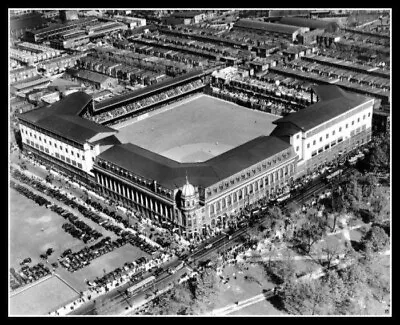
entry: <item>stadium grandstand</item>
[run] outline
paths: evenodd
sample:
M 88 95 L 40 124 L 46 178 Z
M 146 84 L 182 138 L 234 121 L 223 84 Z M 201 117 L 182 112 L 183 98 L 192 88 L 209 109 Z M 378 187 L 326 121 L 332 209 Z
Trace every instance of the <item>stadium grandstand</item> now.
M 279 22 L 282 24 L 287 25 L 302 27 L 306 27 L 310 29 L 310 30 L 321 29 L 325 30 L 327 32 L 335 32 L 339 29 L 339 25 L 336 22 L 320 20 L 316 19 L 312 19 L 296 17 L 282 17 Z
M 242 19 L 234 24 L 233 28 L 238 30 L 242 30 L 249 31 L 249 30 L 279 37 L 287 39 L 291 41 L 295 41 L 297 36 L 301 32 L 305 32 L 310 29 L 307 27 L 303 27 L 281 24 L 264 22 L 255 20 L 246 19 Z
M 126 118 L 134 114 L 160 104 L 183 96 L 197 91 L 201 91 L 205 86 L 203 80 L 205 73 L 201 71 L 195 71 L 175 78 L 163 81 L 159 83 L 137 90 L 124 94 L 112 97 L 96 104 L 83 116 L 86 118 L 96 122 L 105 124 L 114 123 L 122 118 Z

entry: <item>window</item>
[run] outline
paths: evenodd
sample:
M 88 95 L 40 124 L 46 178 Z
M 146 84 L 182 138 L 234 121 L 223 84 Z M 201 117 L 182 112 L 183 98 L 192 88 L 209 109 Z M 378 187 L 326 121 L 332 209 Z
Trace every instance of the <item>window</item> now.
M 299 151 L 299 146 L 297 146 L 296 149 L 296 151 Z
M 258 182 L 259 181 L 255 182 L 255 191 L 258 191 Z
M 64 155 L 60 155 L 61 158 L 64 162 L 65 160 L 65 156 Z
M 311 156 L 313 157 L 317 155 L 317 151 L 316 150 L 312 152 Z
M 324 148 L 325 150 L 330 149 L 328 148 L 330 147 L 328 143 L 327 146 L 326 144 Z
M 71 155 L 74 156 L 74 152 L 72 151 L 71 150 Z
M 322 153 L 323 149 L 322 147 L 318 149 L 318 154 L 321 153 Z
M 228 206 L 231 205 L 231 196 L 229 196 L 231 195 L 227 196 L 227 204 Z
M 66 161 L 67 163 L 71 163 L 70 157 L 69 159 L 67 156 Z
M 320 137 L 320 142 L 322 142 L 322 137 Z
M 35 147 L 38 148 L 39 148 L 39 146 L 36 142 L 35 144 Z
M 220 204 L 219 200 L 216 204 L 216 211 L 219 211 L 220 209 Z
M 354 129 L 352 132 L 351 130 L 350 136 L 354 136 L 355 132 Z
M 352 122 L 352 125 L 354 125 L 354 119 Z
M 248 193 L 251 194 L 253 193 L 253 186 L 251 183 L 248 187 Z
M 370 114 L 372 113 L 368 113 L 368 117 L 370 117 Z
M 329 134 L 326 134 L 326 139 L 330 138 L 329 137 Z
M 93 156 L 92 159 L 93 163 L 95 160 L 95 158 Z
M 363 125 L 362 128 L 362 130 L 365 130 L 366 129 L 366 125 Z
M 346 126 L 346 130 L 348 128 L 348 124 L 346 124 L 345 128 Z
M 363 115 L 363 120 L 365 120 L 365 115 Z
M 236 202 L 237 200 L 237 193 L 234 193 L 233 196 L 233 202 Z
M 341 138 L 338 138 L 337 143 L 338 141 L 338 143 L 343 141 L 343 137 L 339 137 Z
M 85 160 L 85 158 L 86 157 L 82 156 L 82 160 Z
M 314 140 L 313 143 L 313 145 L 316 145 L 316 140 Z
M 261 179 L 260 186 L 260 191 L 264 186 L 263 181 Z
M 359 119 L 358 117 L 357 122 L 360 122 L 360 118 Z
M 243 196 L 242 190 L 239 190 L 239 200 L 241 200 Z
M 75 160 L 71 160 L 72 164 L 72 165 L 76 166 L 76 161 Z
M 49 145 L 52 145 L 52 143 L 53 142 L 49 141 Z
M 62 146 L 60 144 L 60 150 L 62 150 Z
M 32 133 L 30 131 L 30 135 L 32 138 Z
M 29 144 L 30 144 L 30 140 L 26 139 L 26 143 Z
M 339 127 L 339 132 L 343 131 L 342 130 L 342 127 Z
M 266 176 L 265 179 L 265 184 L 268 185 L 269 183 L 269 176 Z
M 54 144 L 55 148 L 57 148 L 57 144 L 56 143 Z
M 336 145 L 336 141 L 332 141 L 334 142 L 331 142 L 331 147 L 335 146 Z
M 55 153 L 56 158 L 60 158 L 60 155 L 57 153 Z
M 35 139 L 37 139 L 36 133 L 34 136 Z
M 332 133 L 333 137 L 335 134 L 335 130 L 333 130 Z
M 79 152 L 78 154 L 77 152 L 77 157 L 80 158 Z
M 307 148 L 310 148 L 310 143 L 308 143 L 307 146 Z
M 49 149 L 47 148 L 45 148 L 45 152 L 48 153 L 49 153 Z
M 68 153 L 68 149 L 66 147 L 65 149 L 66 153 Z
M 40 150 L 43 151 L 44 151 L 44 148 L 41 144 L 40 146 Z
M 47 143 L 46 139 L 44 139 L 44 143 Z
M 222 199 L 221 202 L 222 209 L 223 208 L 227 207 L 226 206 L 225 202 L 226 204 L 225 199 Z
M 82 164 L 80 163 L 78 163 L 78 168 L 82 169 Z
M 210 213 L 213 214 L 215 213 L 214 209 L 214 205 L 211 205 L 210 208 Z
M 39 141 L 43 141 L 41 139 L 41 136 L 39 136 Z
M 298 134 L 296 137 L 296 139 L 299 139 L 300 135 Z

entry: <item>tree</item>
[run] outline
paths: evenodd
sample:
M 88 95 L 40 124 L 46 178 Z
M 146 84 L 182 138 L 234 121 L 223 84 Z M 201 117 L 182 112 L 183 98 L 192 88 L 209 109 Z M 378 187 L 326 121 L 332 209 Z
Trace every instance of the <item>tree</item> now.
M 329 307 L 329 291 L 327 291 L 327 286 L 323 286 L 320 280 L 317 280 L 309 282 L 299 282 L 292 280 L 285 283 L 283 290 L 279 294 L 282 300 L 285 309 L 291 314 L 305 315 L 326 314 L 326 311 Z
M 376 226 L 372 226 L 371 228 L 365 235 L 362 239 L 362 244 L 365 252 L 379 252 L 386 248 L 390 241 L 390 239 L 382 227 Z
M 323 219 L 318 217 L 315 209 L 309 209 L 308 215 L 308 219 L 301 227 L 296 233 L 296 238 L 300 243 L 301 247 L 305 250 L 308 255 L 311 251 L 311 249 L 314 244 L 321 239 L 325 232 L 325 227 L 326 223 Z
M 320 259 L 321 266 L 322 265 L 326 265 L 326 268 L 329 270 L 331 266 L 333 260 L 338 256 L 341 251 L 341 249 L 337 241 L 331 241 L 327 239 L 324 243 L 322 248 L 321 249 L 322 255 Z

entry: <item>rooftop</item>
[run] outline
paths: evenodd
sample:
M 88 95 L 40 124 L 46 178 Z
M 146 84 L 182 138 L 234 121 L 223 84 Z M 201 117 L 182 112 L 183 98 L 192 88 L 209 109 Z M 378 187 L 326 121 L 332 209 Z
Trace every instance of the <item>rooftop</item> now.
M 297 112 L 288 115 L 273 122 L 275 124 L 287 123 L 292 124 L 304 131 L 307 131 L 329 120 L 370 100 L 370 98 L 353 93 L 343 91 L 341 88 L 333 85 L 324 85 L 322 86 L 316 86 L 314 90 L 320 98 L 320 101 L 312 105 Z M 274 130 L 270 135 L 277 135 L 277 131 Z
M 263 22 L 255 20 L 246 19 L 242 19 L 240 20 L 234 24 L 234 27 L 240 27 L 245 28 L 262 30 L 267 32 L 271 32 L 287 34 L 292 34 L 300 29 L 300 27 L 282 24 Z
M 34 124 L 51 132 L 81 144 L 99 133 L 117 132 L 115 130 L 82 118 L 79 115 L 87 104 L 88 105 L 92 99 L 90 96 L 83 92 L 76 92 L 49 106 L 33 110 L 19 115 L 19 119 Z
M 189 177 L 191 184 L 205 188 L 210 186 L 251 166 L 286 149 L 291 148 L 289 144 L 275 137 L 265 136 L 260 136 L 244 144 L 202 163 L 180 163 L 130 143 L 116 145 L 100 154 L 99 158 L 114 164 L 135 174 L 151 180 L 157 180 L 158 183 L 171 189 L 182 187 L 186 182 L 186 175 Z M 294 155 L 292 150 L 290 156 Z

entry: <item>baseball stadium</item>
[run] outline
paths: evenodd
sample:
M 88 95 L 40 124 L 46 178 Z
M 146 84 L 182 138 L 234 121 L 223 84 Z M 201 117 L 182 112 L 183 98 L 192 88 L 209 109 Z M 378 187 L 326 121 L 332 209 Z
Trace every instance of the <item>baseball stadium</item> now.
M 310 131 L 297 126 L 300 122 L 313 119 L 314 111 L 311 106 L 295 113 L 300 118 L 286 120 L 271 114 L 247 108 L 204 94 L 210 73 L 197 71 L 97 103 L 88 94 L 81 92 L 73 93 L 54 105 L 25 113 L 19 117 L 23 148 L 45 162 L 95 187 L 101 194 L 118 202 L 127 208 L 140 213 L 189 238 L 200 238 L 221 230 L 234 221 L 234 216 L 247 205 L 262 198 L 270 198 L 282 193 L 297 173 L 298 161 L 308 157 L 305 153 L 312 150 L 305 142 Z M 373 102 L 361 97 L 354 101 L 352 96 L 340 91 L 333 91 L 328 87 L 330 105 L 319 105 L 319 119 L 314 128 L 319 127 L 315 138 L 328 129 L 320 126 L 328 124 L 332 127 L 345 120 L 339 116 L 346 114 L 346 120 L 356 114 L 363 114 L 372 108 Z M 343 107 L 332 115 L 328 112 L 336 105 Z M 63 120 L 54 127 L 50 120 Z M 324 152 L 335 150 L 325 146 Z

